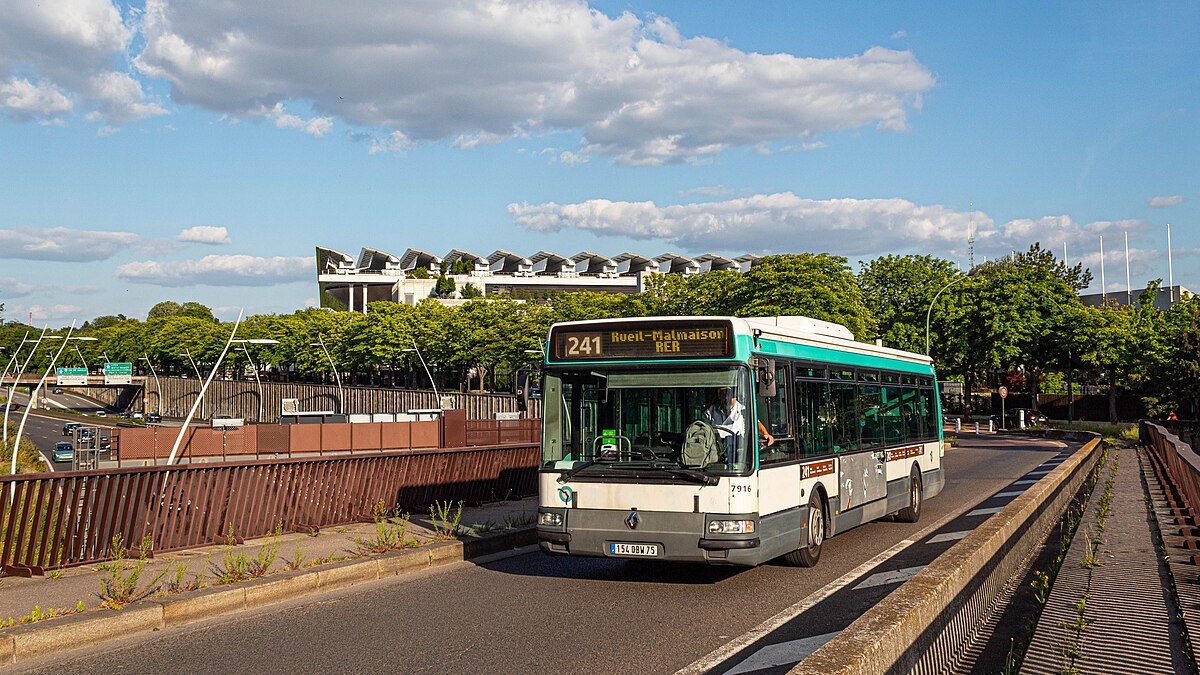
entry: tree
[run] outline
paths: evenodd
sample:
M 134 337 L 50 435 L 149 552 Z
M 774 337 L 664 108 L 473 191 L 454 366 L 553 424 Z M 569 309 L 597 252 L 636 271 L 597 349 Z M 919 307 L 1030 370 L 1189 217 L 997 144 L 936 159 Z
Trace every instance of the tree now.
M 1200 296 L 1191 296 L 1173 305 L 1169 311 L 1164 313 L 1162 331 L 1167 348 L 1153 368 L 1155 384 L 1151 401 L 1157 414 L 1176 411 L 1181 419 L 1200 420 Z
M 198 302 L 184 302 L 180 307 L 179 315 L 188 316 L 209 321 L 216 323 L 218 320 L 213 314 L 210 308 Z
M 788 315 L 801 315 L 845 325 L 859 340 L 868 339 L 876 333 L 876 322 L 864 303 L 862 293 L 857 280 L 844 257 L 827 254 L 769 255 L 760 259 L 759 263 L 737 278 L 732 300 L 731 313 L 742 317 Z
M 181 304 L 172 301 L 163 301 L 154 305 L 149 311 L 147 316 L 147 320 L 157 319 L 175 316 L 179 314 L 182 310 Z
M 484 297 L 483 291 L 471 283 L 465 283 L 460 292 L 461 297 L 465 299 L 472 299 Z M 456 261 L 456 263 L 462 261 Z
M 438 296 L 445 297 L 449 297 L 453 295 L 456 286 L 455 282 L 452 278 L 442 275 L 437 278 L 435 284 L 434 291 Z
M 887 346 L 920 353 L 925 353 L 925 332 L 926 318 L 931 315 L 930 308 L 935 296 L 954 280 L 962 276 L 950 261 L 926 255 L 893 256 L 889 255 L 861 264 L 858 279 L 865 305 L 878 322 L 878 335 Z M 930 323 L 931 351 L 935 345 L 940 345 L 946 312 L 935 309 L 939 321 Z M 937 298 L 941 307 L 956 304 L 944 293 Z

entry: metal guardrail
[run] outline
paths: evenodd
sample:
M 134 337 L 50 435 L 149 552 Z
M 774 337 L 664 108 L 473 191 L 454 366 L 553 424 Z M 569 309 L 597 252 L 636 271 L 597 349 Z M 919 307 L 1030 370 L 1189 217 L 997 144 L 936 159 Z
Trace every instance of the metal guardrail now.
M 1196 431 L 1183 428 L 1168 429 L 1159 424 L 1143 421 L 1140 424 L 1140 440 L 1153 454 L 1156 462 L 1165 470 L 1165 482 L 1170 491 L 1176 492 L 1183 504 L 1173 507 L 1185 511 L 1192 519 L 1191 525 L 1200 524 L 1200 455 L 1197 454 L 1195 444 L 1200 435 Z M 1172 504 L 1175 500 L 1175 494 L 1169 494 Z
M 30 576 L 52 569 L 98 562 L 109 557 L 113 536 L 120 533 L 127 547 L 135 548 L 149 537 L 152 551 L 161 552 L 223 543 L 231 527 L 238 538 L 263 537 L 281 526 L 286 531 L 299 531 L 371 519 L 373 508 L 379 501 L 421 511 L 437 500 L 476 502 L 535 493 L 538 445 L 515 444 L 465 448 L 391 451 L 367 455 L 145 467 L 0 476 L 1 513 L 0 575 Z

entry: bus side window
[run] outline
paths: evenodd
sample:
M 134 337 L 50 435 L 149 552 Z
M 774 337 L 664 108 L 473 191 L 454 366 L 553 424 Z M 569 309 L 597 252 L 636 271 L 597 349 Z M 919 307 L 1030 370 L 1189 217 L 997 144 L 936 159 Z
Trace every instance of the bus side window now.
M 830 421 L 834 417 L 830 408 L 828 385 L 825 381 L 796 380 L 796 406 L 797 438 L 801 455 L 812 456 L 830 452 Z
M 760 439 L 760 464 L 764 465 L 794 460 L 797 458 L 796 439 L 791 426 L 791 419 L 789 413 L 789 402 L 792 398 L 790 373 L 786 363 L 777 363 L 775 374 L 776 391 L 773 397 L 759 397 L 757 401 L 757 411 L 758 419 L 774 438 L 774 444 L 765 446 L 765 439 Z

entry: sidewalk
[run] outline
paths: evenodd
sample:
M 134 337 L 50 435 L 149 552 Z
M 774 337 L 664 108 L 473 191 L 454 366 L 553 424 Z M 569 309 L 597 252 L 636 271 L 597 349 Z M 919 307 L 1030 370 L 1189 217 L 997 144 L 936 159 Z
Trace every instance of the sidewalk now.
M 58 579 L 49 576 L 27 578 L 9 577 L 0 579 L 0 620 L 7 621 L 10 616 L 18 621 L 31 613 L 36 605 L 43 614 L 51 609 L 72 611 L 81 600 L 89 612 L 100 608 L 101 572 L 98 564 L 62 569 Z M 278 537 L 277 557 L 269 569 L 273 573 L 287 569 L 288 561 L 299 562 L 299 567 L 306 567 L 317 562 L 356 557 L 356 539 L 369 539 L 376 534 L 374 523 L 358 523 L 324 529 L 315 536 L 287 532 Z M 268 539 L 254 539 L 235 546 L 213 546 L 159 554 L 147 563 L 141 577 L 144 586 L 166 569 L 170 570 L 160 583 L 166 584 L 173 578 L 181 565 L 186 567 L 183 577 L 184 584 L 199 576 L 211 586 L 214 582 L 213 565 L 220 566 L 227 552 L 253 559 L 261 552 Z M 460 523 L 462 528 L 483 525 L 481 535 L 504 532 L 507 527 L 527 527 L 533 523 L 537 510 L 536 496 L 521 500 L 491 503 L 475 507 L 464 507 Z M 429 513 L 412 513 L 407 535 L 421 541 L 433 540 L 434 536 Z
M 1081 673 L 1190 673 L 1194 656 L 1188 646 L 1175 585 L 1185 581 L 1173 577 L 1160 548 L 1159 521 L 1150 497 L 1158 483 L 1141 448 L 1112 445 L 1083 516 L 1050 592 L 1020 672 L 1025 673 L 1060 673 L 1072 668 Z M 1102 513 L 1107 500 L 1108 513 Z M 1188 583 L 1195 585 L 1195 574 Z

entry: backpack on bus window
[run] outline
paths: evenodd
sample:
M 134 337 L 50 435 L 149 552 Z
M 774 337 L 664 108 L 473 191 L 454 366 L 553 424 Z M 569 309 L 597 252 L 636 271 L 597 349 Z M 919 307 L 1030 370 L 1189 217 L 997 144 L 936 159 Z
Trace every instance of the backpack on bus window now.
M 682 464 L 687 467 L 704 467 L 717 461 L 718 457 L 718 443 L 717 436 L 712 426 L 703 421 L 696 420 L 686 430 L 682 447 L 681 460 Z

